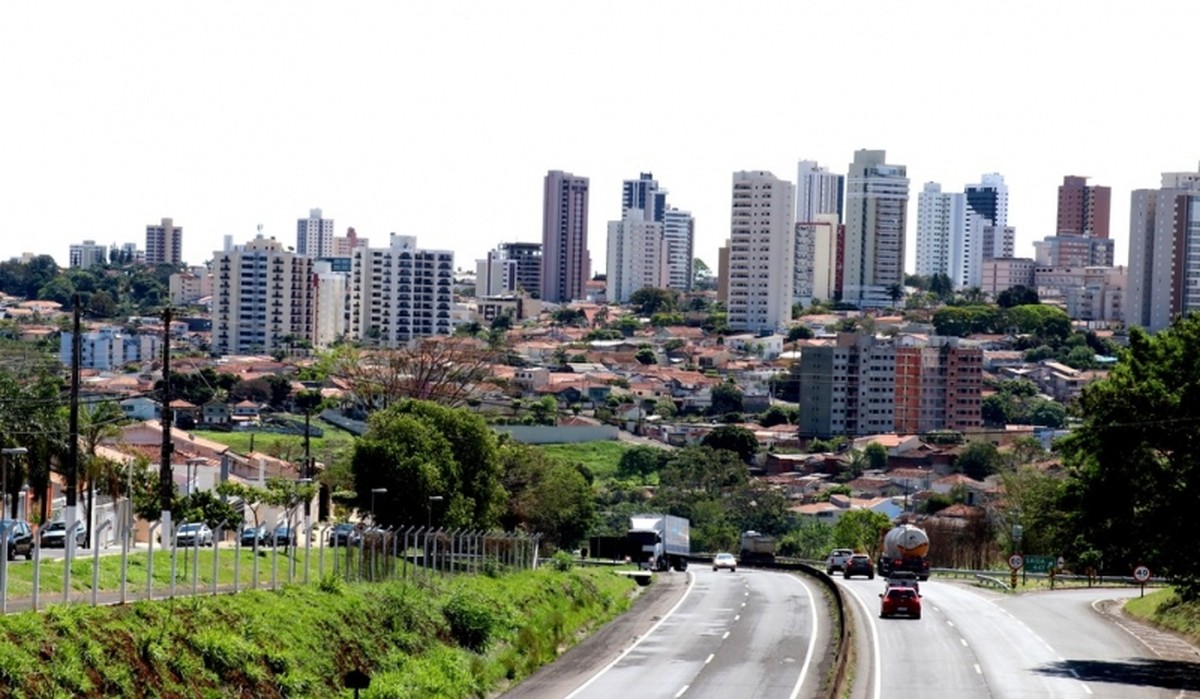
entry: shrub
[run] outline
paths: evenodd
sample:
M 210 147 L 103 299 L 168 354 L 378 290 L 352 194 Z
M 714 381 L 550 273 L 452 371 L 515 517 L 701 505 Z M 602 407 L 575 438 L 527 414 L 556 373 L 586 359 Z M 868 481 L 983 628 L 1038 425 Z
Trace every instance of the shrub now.
M 443 614 L 455 639 L 460 645 L 476 652 L 480 652 L 486 649 L 493 631 L 499 621 L 488 603 L 476 596 L 463 592 L 456 592 L 443 607 Z
M 554 570 L 561 572 L 568 572 L 573 568 L 574 562 L 571 556 L 565 551 L 560 550 L 555 553 L 551 560 L 551 564 Z

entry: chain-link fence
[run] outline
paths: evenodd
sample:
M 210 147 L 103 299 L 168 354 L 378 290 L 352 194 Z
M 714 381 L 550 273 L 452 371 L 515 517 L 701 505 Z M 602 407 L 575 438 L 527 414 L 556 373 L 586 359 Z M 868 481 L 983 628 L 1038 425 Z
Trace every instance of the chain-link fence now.
M 414 580 L 421 576 L 492 573 L 538 567 L 540 535 L 526 533 L 433 529 L 423 527 L 335 530 L 332 525 L 297 526 L 298 535 L 279 537 L 270 532 L 243 545 L 241 532 L 221 526 L 210 530 L 181 532 L 179 527 L 163 540 L 157 522 L 150 527 L 149 543 L 132 546 L 127 536 L 114 546 L 86 549 L 77 545 L 74 531 L 64 536 L 62 549 L 44 549 L 35 536 L 30 540 L 0 535 L 0 613 L 41 608 L 56 603 L 124 604 L 133 601 L 195 595 L 231 594 L 254 589 L 278 589 L 281 585 L 317 583 L 332 576 L 350 582 Z

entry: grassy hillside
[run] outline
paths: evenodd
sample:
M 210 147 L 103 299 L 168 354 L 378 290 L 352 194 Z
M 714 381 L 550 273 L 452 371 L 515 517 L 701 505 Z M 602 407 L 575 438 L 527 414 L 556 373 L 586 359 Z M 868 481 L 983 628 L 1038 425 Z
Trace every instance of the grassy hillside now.
M 608 621 L 627 608 L 634 588 L 630 581 L 607 570 L 585 569 L 562 571 L 546 568 L 496 577 L 463 576 L 404 583 L 348 584 L 330 578 L 319 584 L 289 586 L 277 592 L 257 591 L 225 596 L 138 603 L 122 607 L 56 606 L 42 614 L 19 613 L 0 618 L 0 683 L 7 696 L 40 697 L 179 696 L 212 697 L 325 697 L 350 695 L 341 685 L 345 673 L 358 668 L 373 678 L 363 697 L 482 697 L 496 692 L 553 658 L 587 631 Z
M 569 444 L 552 444 L 538 445 L 541 449 L 570 463 L 581 463 L 591 470 L 597 480 L 614 477 L 623 454 L 634 446 L 624 442 L 614 440 Z
M 1175 631 L 1187 637 L 1191 643 L 1200 645 L 1200 602 L 1182 602 L 1173 589 L 1164 589 L 1148 594 L 1144 597 L 1129 600 L 1125 607 L 1126 611 L 1158 626 Z

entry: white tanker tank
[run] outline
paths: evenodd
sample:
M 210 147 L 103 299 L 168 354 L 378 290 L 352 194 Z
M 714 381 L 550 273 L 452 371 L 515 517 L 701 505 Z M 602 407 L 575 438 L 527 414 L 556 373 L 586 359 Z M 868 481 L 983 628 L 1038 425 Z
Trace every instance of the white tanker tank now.
M 930 567 L 928 559 L 929 539 L 924 530 L 912 524 L 900 524 L 890 530 L 884 535 L 881 550 L 877 564 L 878 574 L 887 578 L 893 571 L 900 570 L 913 572 L 922 580 L 927 580 L 930 573 Z

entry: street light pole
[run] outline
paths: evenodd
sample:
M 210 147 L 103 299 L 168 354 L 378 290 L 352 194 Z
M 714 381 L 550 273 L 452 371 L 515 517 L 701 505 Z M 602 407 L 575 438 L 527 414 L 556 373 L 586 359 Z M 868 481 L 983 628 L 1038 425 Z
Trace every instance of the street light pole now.
M 370 511 L 372 526 L 376 526 L 375 505 L 375 494 L 386 494 L 389 490 L 385 487 L 371 488 L 371 511 Z
M 23 447 L 1 448 L 0 452 L 3 456 L 3 475 L 2 480 L 3 502 L 6 507 L 7 505 L 9 494 L 7 482 L 7 476 L 9 468 L 10 457 L 23 455 L 27 454 L 27 449 Z M 3 513 L 6 518 L 10 511 L 15 513 L 16 509 L 15 498 L 11 509 Z

